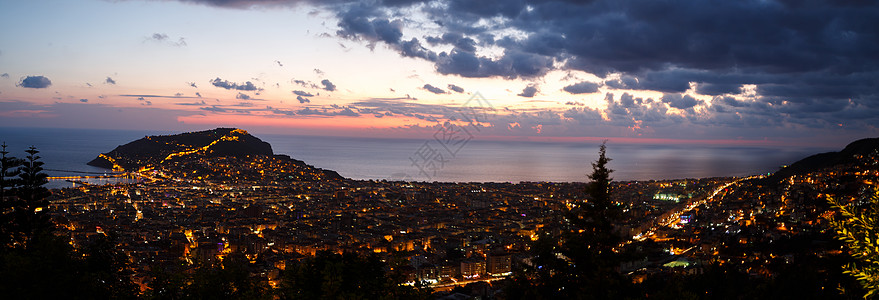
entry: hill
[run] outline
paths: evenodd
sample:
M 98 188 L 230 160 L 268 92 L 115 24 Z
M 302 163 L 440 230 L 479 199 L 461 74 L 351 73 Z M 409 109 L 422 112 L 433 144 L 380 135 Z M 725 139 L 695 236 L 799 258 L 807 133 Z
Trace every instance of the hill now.
M 776 182 L 794 175 L 801 175 L 840 165 L 857 163 L 860 158 L 869 156 L 872 154 L 879 152 L 879 138 L 869 138 L 855 141 L 846 146 L 844 149 L 838 152 L 830 152 L 817 154 L 807 157 L 779 170 L 766 179 L 770 182 Z
M 271 145 L 251 135 L 244 130 L 233 128 L 216 128 L 218 129 L 172 135 L 154 136 L 147 136 L 138 140 L 117 147 L 110 152 L 101 154 L 96 158 L 88 163 L 88 165 L 109 169 L 131 171 L 154 166 L 173 160 L 191 156 L 210 157 L 259 155 L 273 155 Z

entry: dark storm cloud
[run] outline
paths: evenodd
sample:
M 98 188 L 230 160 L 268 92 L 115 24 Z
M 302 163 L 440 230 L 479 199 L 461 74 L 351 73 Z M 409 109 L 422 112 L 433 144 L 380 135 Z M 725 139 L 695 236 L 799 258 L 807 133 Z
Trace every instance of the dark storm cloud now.
M 444 90 L 433 86 L 429 84 L 425 84 L 422 88 L 432 93 L 437 94 L 444 94 L 448 93 Z
M 668 104 L 671 108 L 685 109 L 693 107 L 702 102 L 688 95 L 676 94 L 664 94 L 661 101 Z
M 739 94 L 742 90 L 742 86 L 739 84 L 723 84 L 703 83 L 699 83 L 696 87 L 696 93 L 704 95 L 716 96 L 726 94 Z
M 450 53 L 443 52 L 439 54 L 436 63 L 436 68 L 439 73 L 446 74 L 459 75 L 465 77 L 491 77 L 495 76 L 499 77 L 510 78 L 524 77 L 528 78 L 543 75 L 552 68 L 553 63 L 553 59 L 545 56 L 513 50 L 509 50 L 500 58 L 494 59 L 458 49 L 453 49 Z
M 314 95 L 310 93 L 303 91 L 299 90 L 296 90 L 292 91 L 292 93 L 298 96 L 309 97 L 313 97 Z
M 573 94 L 594 93 L 598 91 L 599 85 L 596 83 L 585 81 L 564 87 L 563 90 L 569 93 Z
M 386 18 L 373 7 L 365 3 L 351 6 L 347 11 L 342 12 L 338 15 L 339 19 L 338 25 L 341 29 L 337 31 L 337 35 L 351 39 L 363 39 L 372 42 L 384 42 L 390 45 L 398 45 L 403 34 L 402 33 L 402 20 L 396 20 L 391 21 Z
M 521 97 L 525 97 L 529 98 L 534 97 L 538 90 L 536 85 L 530 85 L 526 87 L 525 87 L 521 93 L 517 94 L 517 95 Z
M 868 1 L 835 1 L 817 0 L 808 2 L 747 0 L 741 1 L 640 1 L 618 0 L 566 1 L 526 0 L 498 1 L 437 0 L 433 1 L 388 0 L 384 1 L 238 0 L 185 0 L 208 5 L 239 8 L 289 6 L 305 3 L 330 12 L 337 17 L 338 36 L 352 40 L 364 41 L 370 47 L 382 44 L 404 56 L 430 61 L 439 73 L 467 77 L 531 78 L 541 76 L 552 70 L 581 70 L 599 76 L 607 88 L 655 91 L 668 95 L 663 106 L 679 108 L 699 108 L 702 103 L 678 94 L 693 92 L 710 96 L 742 94 L 744 85 L 753 85 L 752 106 L 740 112 L 762 118 L 779 118 L 796 122 L 810 118 L 842 118 L 846 115 L 859 115 L 854 108 L 879 108 L 879 17 L 879 3 Z M 424 25 L 439 27 L 429 36 L 411 36 Z M 492 56 L 478 55 L 480 47 L 493 47 L 502 51 Z M 431 24 L 421 24 L 419 20 L 408 17 L 413 11 L 425 15 Z M 754 124 L 759 122 L 742 117 L 731 121 Z
M 105 80 L 106 85 L 107 84 L 114 85 L 116 84 L 116 81 L 110 77 L 108 76 Z
M 214 86 L 230 90 L 254 91 L 259 89 L 250 81 L 247 81 L 242 84 L 231 82 L 218 78 L 208 81 Z
M 323 89 L 329 91 L 335 91 L 336 89 L 336 85 L 326 79 L 325 79 L 321 81 L 321 84 L 324 86 Z
M 41 76 L 27 76 L 23 78 L 17 85 L 21 87 L 27 88 L 31 88 L 40 89 L 49 87 L 52 83 L 47 77 Z

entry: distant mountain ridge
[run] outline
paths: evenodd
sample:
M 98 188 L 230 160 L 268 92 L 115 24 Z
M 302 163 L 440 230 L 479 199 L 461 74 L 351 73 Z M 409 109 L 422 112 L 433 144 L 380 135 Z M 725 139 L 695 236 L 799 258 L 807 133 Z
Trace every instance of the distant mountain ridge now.
M 273 152 L 270 144 L 251 135 L 245 130 L 234 128 L 215 128 L 217 129 L 171 135 L 148 136 L 117 147 L 110 152 L 101 154 L 96 158 L 88 163 L 88 165 L 122 171 L 135 171 L 141 168 L 159 165 L 164 162 L 195 155 L 207 157 L 261 155 L 272 156 Z
M 834 166 L 853 163 L 857 162 L 859 156 L 867 156 L 879 151 L 879 138 L 868 138 L 855 141 L 846 146 L 844 149 L 838 152 L 829 152 L 817 154 L 807 157 L 779 170 L 767 179 L 774 182 L 791 176 L 805 174 L 817 171 Z

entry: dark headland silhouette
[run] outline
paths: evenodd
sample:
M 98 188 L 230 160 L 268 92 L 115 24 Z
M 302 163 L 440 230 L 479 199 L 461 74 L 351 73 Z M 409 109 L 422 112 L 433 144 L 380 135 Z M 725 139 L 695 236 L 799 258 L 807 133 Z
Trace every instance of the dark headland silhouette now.
M 315 168 L 299 160 L 294 159 L 286 155 L 275 155 L 270 144 L 250 134 L 245 130 L 234 128 L 216 128 L 216 129 L 170 135 L 148 136 L 117 147 L 111 151 L 100 155 L 88 163 L 88 165 L 120 171 L 135 171 L 149 169 L 164 168 L 173 171 L 181 166 L 188 168 L 204 168 L 216 163 L 207 161 L 219 159 L 227 159 L 225 163 L 229 163 L 228 159 L 233 159 L 241 166 L 251 165 L 255 160 L 268 159 L 288 166 L 299 175 L 291 176 L 300 179 L 314 180 L 325 179 L 343 179 L 336 171 Z
M 261 155 L 272 156 L 273 152 L 270 144 L 251 135 L 245 130 L 233 128 L 217 128 L 217 129 L 171 135 L 148 136 L 117 147 L 108 153 L 104 153 L 88 163 L 88 165 L 110 169 L 136 170 L 142 167 L 156 165 L 173 159 L 196 155 L 206 157 Z
M 865 157 L 875 153 L 879 152 L 879 138 L 868 138 L 855 141 L 846 146 L 844 149 L 838 152 L 829 152 L 812 155 L 796 162 L 786 167 L 782 168 L 766 179 L 769 182 L 777 182 L 795 175 L 802 175 L 841 165 L 857 163 L 861 157 Z

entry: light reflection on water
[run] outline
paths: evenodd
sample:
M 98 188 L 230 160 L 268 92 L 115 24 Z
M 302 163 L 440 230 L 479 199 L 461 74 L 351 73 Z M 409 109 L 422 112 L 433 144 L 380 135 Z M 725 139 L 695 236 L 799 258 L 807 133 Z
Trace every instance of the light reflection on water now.
M 838 150 L 843 147 L 833 148 L 732 147 L 728 146 L 663 144 L 659 145 L 629 144 L 616 143 L 610 138 L 607 151 L 615 180 L 635 180 L 693 178 L 723 176 L 743 176 L 776 171 L 782 164 L 788 164 L 812 154 Z M 598 144 L 593 142 L 571 142 L 559 143 L 479 140 L 478 138 L 469 141 L 453 158 L 447 154 L 444 163 L 435 174 L 431 174 L 430 181 L 587 181 L 586 175 L 590 170 L 590 163 L 597 158 Z M 284 154 L 318 167 L 337 171 L 343 176 L 355 179 L 387 179 L 398 178 L 398 174 L 409 174 L 415 180 L 427 180 L 409 160 L 426 140 L 273 135 L 255 134 L 272 145 L 275 153 Z M 85 165 L 100 153 L 108 152 L 117 146 L 150 135 L 171 133 L 158 131 L 89 130 L 75 129 L 0 128 L 0 142 L 5 141 L 13 155 L 23 158 L 26 147 L 33 145 L 39 149 L 46 169 L 101 173 L 107 170 Z M 72 176 L 69 172 L 47 171 L 50 176 Z M 74 184 L 64 181 L 52 181 L 51 186 L 71 186 Z M 88 179 L 95 183 L 109 183 L 119 179 Z
M 51 180 L 44 186 L 51 189 L 62 188 L 81 187 L 85 183 L 93 185 L 118 184 L 119 183 L 127 184 L 136 183 L 141 181 L 137 179 L 125 178 L 86 178 L 82 179 L 69 180 L 61 179 Z

